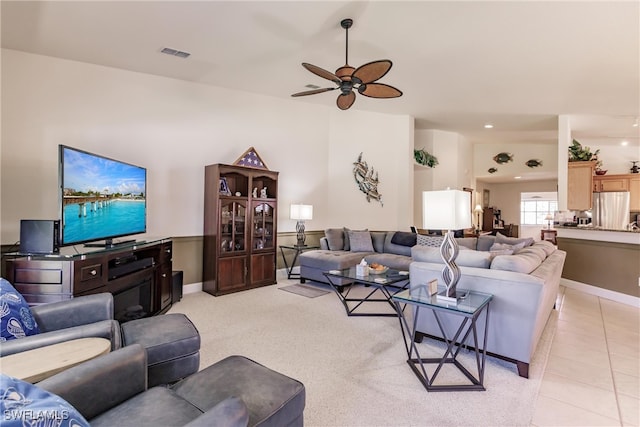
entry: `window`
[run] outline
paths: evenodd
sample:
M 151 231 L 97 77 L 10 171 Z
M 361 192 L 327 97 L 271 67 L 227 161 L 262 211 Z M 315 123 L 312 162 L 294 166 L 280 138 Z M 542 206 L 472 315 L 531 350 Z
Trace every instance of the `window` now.
M 521 225 L 545 225 L 549 222 L 544 219 L 548 213 L 549 214 L 553 215 L 558 208 L 557 200 L 545 199 L 540 198 L 536 199 L 521 199 Z

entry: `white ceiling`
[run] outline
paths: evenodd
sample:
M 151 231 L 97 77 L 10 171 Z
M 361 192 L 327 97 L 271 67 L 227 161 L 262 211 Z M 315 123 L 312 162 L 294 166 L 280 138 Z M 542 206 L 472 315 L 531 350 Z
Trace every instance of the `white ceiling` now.
M 333 72 L 345 63 L 345 34 L 339 23 L 344 17 L 355 19 L 349 34 L 349 64 L 356 67 L 372 60 L 391 59 L 394 67 L 380 80 L 405 92 L 397 99 L 371 99 L 359 95 L 352 108 L 415 116 L 417 128 L 449 130 L 461 133 L 474 143 L 557 143 L 557 115 L 575 115 L 572 124 L 574 136 L 586 144 L 618 144 L 622 138 L 637 146 L 640 128 L 630 126 L 640 114 L 640 7 L 639 1 L 369 1 L 351 2 L 329 1 L 68 1 L 1 1 L 1 47 L 236 89 L 304 102 L 335 106 L 336 91 L 292 99 L 290 94 L 304 90 L 308 83 L 330 88 L 333 84 L 307 71 L 299 64 L 308 62 Z M 159 53 L 163 46 L 192 53 L 187 60 Z M 496 126 L 490 131 L 482 127 L 487 121 Z

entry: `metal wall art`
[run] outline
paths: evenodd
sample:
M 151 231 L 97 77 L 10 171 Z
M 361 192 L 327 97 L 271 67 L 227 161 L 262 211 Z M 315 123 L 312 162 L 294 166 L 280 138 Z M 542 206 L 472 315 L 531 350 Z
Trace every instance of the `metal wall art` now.
M 525 163 L 529 168 L 533 168 L 538 167 L 543 165 L 543 164 L 542 160 L 538 159 L 530 159 Z
M 492 167 L 488 169 L 488 171 L 491 175 L 492 174 L 498 171 L 498 169 L 494 167 Z
M 504 152 L 500 152 L 502 153 L 499 153 L 495 156 L 493 158 L 494 161 L 499 164 L 504 164 L 508 162 L 512 162 L 513 160 L 513 154 Z
M 369 202 L 373 199 L 379 201 L 383 206 L 382 195 L 378 192 L 377 187 L 379 182 L 377 173 L 372 166 L 370 169 L 366 161 L 362 161 L 362 151 L 358 157 L 357 162 L 353 163 L 354 167 L 353 172 L 355 180 L 359 188 L 366 196 L 367 201 Z

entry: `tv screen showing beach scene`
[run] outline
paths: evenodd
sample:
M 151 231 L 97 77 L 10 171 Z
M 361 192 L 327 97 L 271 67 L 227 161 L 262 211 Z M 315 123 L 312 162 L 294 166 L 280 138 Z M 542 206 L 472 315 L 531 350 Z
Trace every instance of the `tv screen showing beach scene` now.
M 66 146 L 60 144 L 60 177 L 61 245 L 70 245 L 105 240 L 105 245 L 114 244 L 114 238 L 146 232 L 146 169 L 120 161 Z

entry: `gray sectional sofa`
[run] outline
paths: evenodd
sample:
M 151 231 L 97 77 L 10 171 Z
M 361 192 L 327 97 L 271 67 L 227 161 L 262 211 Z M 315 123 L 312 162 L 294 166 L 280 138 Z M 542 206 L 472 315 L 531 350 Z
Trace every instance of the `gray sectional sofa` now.
M 460 246 L 470 248 L 461 250 L 456 261 L 462 273 L 457 289 L 467 289 L 492 294 L 486 349 L 488 353 L 517 364 L 519 376 L 528 377 L 529 365 L 556 301 L 566 253 L 545 240 L 517 250 L 512 254 L 495 255 L 489 250 L 495 242 L 516 242 L 502 236 L 482 236 L 478 239 L 458 239 Z M 421 286 L 434 279 L 441 281 L 443 265 L 438 249 L 418 245 L 412 248 L 413 261 L 410 267 L 410 288 Z M 432 316 L 423 316 L 418 322 L 416 330 L 421 333 L 417 340 L 425 335 L 442 338 L 442 334 Z M 459 318 L 444 314 L 441 319 L 449 337 L 452 333 L 459 324 Z M 478 325 L 478 342 L 483 342 L 484 330 L 484 315 Z M 476 245 L 473 251 L 474 240 Z
M 358 264 L 364 259 L 370 264 L 376 262 L 394 269 L 408 271 L 411 263 L 411 248 L 415 245 L 416 239 L 414 233 L 409 233 L 390 231 L 370 231 L 363 230 L 359 231 L 337 228 L 325 230 L 325 237 L 320 239 L 321 249 L 303 252 L 299 257 L 300 269 L 300 280 L 302 284 L 309 280 L 329 284 L 323 273 L 330 270 L 338 270 L 352 267 Z M 354 238 L 363 237 L 370 236 L 371 246 L 367 247 L 366 243 L 354 248 Z M 346 282 L 335 279 L 337 285 L 347 284 Z
M 499 235 L 456 239 L 460 249 L 456 263 L 460 268 L 462 275 L 458 284 L 458 289 L 467 289 L 492 294 L 487 341 L 487 353 L 517 364 L 519 376 L 528 377 L 529 365 L 548 319 L 555 304 L 566 254 L 547 241 L 535 242 L 531 239 L 517 239 Z M 368 232 L 372 245 L 371 250 L 361 251 L 362 246 L 352 247 L 353 230 L 345 229 L 328 229 L 321 241 L 321 249 L 300 254 L 301 283 L 307 280 L 328 283 L 322 272 L 355 266 L 364 258 L 368 263 L 377 262 L 395 269 L 410 271 L 410 288 L 421 286 L 434 279 L 442 283 L 443 262 L 440 253 L 437 237 L 430 237 L 431 241 L 420 241 L 422 237 L 409 233 L 390 231 Z M 422 316 L 417 325 L 417 341 L 426 336 L 442 338 L 442 334 L 432 316 Z M 459 326 L 459 317 L 444 314 L 442 318 L 448 336 L 452 336 L 453 328 Z M 483 342 L 484 316 L 478 323 L 478 342 Z M 335 284 L 345 285 L 349 283 L 344 281 Z

